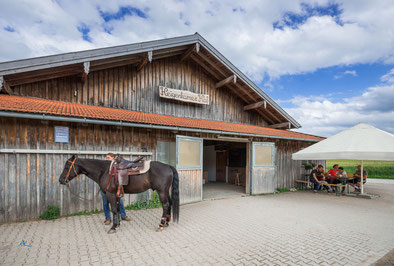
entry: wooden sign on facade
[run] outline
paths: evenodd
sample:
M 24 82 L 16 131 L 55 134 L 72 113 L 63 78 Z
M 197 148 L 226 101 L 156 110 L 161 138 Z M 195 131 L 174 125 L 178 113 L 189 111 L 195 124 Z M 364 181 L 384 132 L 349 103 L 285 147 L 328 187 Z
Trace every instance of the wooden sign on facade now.
M 173 89 L 162 86 L 159 86 L 159 93 L 160 97 L 164 98 L 177 100 L 185 102 L 189 102 L 198 104 L 202 104 L 209 105 L 209 95 L 193 93 L 193 92 L 181 90 Z

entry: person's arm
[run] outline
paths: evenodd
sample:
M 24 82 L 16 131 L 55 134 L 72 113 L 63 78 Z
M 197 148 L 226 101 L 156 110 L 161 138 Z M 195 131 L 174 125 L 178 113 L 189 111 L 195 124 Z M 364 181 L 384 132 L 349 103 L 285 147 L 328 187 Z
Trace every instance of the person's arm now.
M 326 180 L 325 179 L 326 173 L 324 171 L 321 173 L 322 177 L 322 181 Z
M 321 182 L 317 179 L 316 174 L 317 173 L 313 173 L 313 176 L 316 181 L 316 182 L 320 183 Z

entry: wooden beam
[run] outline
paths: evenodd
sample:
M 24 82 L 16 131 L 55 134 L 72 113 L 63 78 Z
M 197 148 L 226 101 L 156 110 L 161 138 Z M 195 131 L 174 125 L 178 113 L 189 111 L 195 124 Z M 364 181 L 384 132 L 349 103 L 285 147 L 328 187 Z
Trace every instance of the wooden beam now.
M 34 78 L 38 76 L 42 76 L 46 75 L 50 76 L 52 74 L 56 74 L 61 72 L 63 73 L 68 71 L 73 72 L 78 71 L 80 74 L 82 70 L 82 66 L 83 65 L 80 64 L 71 66 L 64 67 L 60 67 L 44 69 L 37 71 L 32 71 L 20 73 L 15 74 L 7 75 L 7 80 L 9 84 L 13 84 L 14 81 L 24 79 Z
M 6 92 L 6 93 L 10 95 L 14 94 L 11 88 L 2 75 L 1 77 L 0 75 L 0 90 L 2 90 Z
M 260 101 L 258 102 L 244 106 L 244 111 L 256 109 L 262 106 L 265 106 L 266 104 L 266 102 L 264 101 Z
M 254 102 L 256 101 L 256 97 L 254 96 L 239 84 L 238 83 L 234 83 L 235 86 L 250 98 L 251 101 Z
M 129 65 L 135 65 L 141 62 L 139 61 L 141 60 L 135 61 L 129 60 L 127 61 L 120 61 L 116 63 L 103 64 L 91 66 L 91 71 L 95 71 L 99 70 L 108 69 L 116 67 L 119 67 Z
M 190 55 L 191 58 L 202 67 L 209 73 L 218 80 L 222 80 L 221 79 L 217 73 L 216 73 L 199 58 L 198 58 L 192 54 L 193 55 Z
M 213 61 L 204 54 L 201 52 L 202 53 L 198 53 L 199 58 L 200 57 L 210 65 L 219 73 L 224 77 L 226 77 L 229 75 L 225 73 L 213 62 Z
M 268 108 L 265 108 L 264 111 L 265 112 L 267 113 L 278 122 L 280 123 L 281 121 L 279 118 L 270 111 L 269 112 Z
M 282 122 L 284 123 L 273 124 L 275 125 L 270 125 L 267 127 L 272 128 L 286 128 L 290 129 L 291 127 L 291 123 L 289 122 Z
M 235 74 L 221 81 L 216 83 L 215 86 L 215 88 L 218 88 L 228 84 L 232 82 L 235 83 L 236 83 L 236 76 Z
M 11 82 L 12 81 L 9 82 L 10 86 L 16 86 L 28 83 L 31 83 L 46 80 L 52 79 L 69 76 L 80 75 L 81 75 L 81 71 L 80 70 L 78 70 L 73 71 L 61 72 L 57 73 L 44 75 L 39 75 L 35 77 L 23 79 L 16 79 Z
M 196 51 L 196 45 L 191 46 L 183 55 L 182 55 L 180 60 L 183 61 L 189 57 L 190 57 L 190 55 Z
M 137 67 L 137 71 L 139 72 L 149 61 L 148 55 L 146 55 L 141 61 Z

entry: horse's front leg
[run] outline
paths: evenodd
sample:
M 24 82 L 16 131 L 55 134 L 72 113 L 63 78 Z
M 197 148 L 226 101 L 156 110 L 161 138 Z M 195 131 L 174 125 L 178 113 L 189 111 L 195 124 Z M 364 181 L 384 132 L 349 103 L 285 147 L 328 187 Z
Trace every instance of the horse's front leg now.
M 108 230 L 109 235 L 111 233 L 115 233 L 116 231 L 116 227 L 120 225 L 119 216 L 118 214 L 120 213 L 119 211 L 118 204 L 119 200 L 117 198 L 115 193 L 111 193 L 107 192 L 107 197 L 109 202 L 111 206 L 111 210 L 113 215 L 113 224 L 109 231 Z

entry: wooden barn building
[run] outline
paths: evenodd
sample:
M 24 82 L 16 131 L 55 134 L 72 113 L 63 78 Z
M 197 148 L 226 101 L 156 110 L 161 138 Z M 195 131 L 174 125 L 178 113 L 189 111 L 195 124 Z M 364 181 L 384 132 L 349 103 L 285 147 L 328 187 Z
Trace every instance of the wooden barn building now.
M 83 201 L 72 196 L 66 188 L 59 185 L 58 179 L 66 161 L 73 153 L 82 157 L 104 159 L 104 155 L 109 152 L 118 153 L 129 159 L 142 155 L 151 160 L 157 160 L 176 166 L 180 175 L 181 203 L 201 201 L 204 196 L 204 190 L 211 184 L 241 191 L 245 194 L 273 193 L 277 188 L 294 187 L 294 182 L 303 172 L 300 161 L 291 161 L 291 154 L 322 139 L 321 138 L 288 130 L 301 127 L 296 121 L 202 37 L 197 33 L 192 35 L 127 45 L 20 60 L 0 63 L 0 222 L 23 220 L 38 217 L 48 205 L 59 205 L 63 215 L 84 210 L 102 209 L 101 197 L 97 195 L 98 186 L 83 175 L 71 182 L 71 190 L 94 201 Z M 125 205 L 135 201 L 136 196 L 126 196 Z

